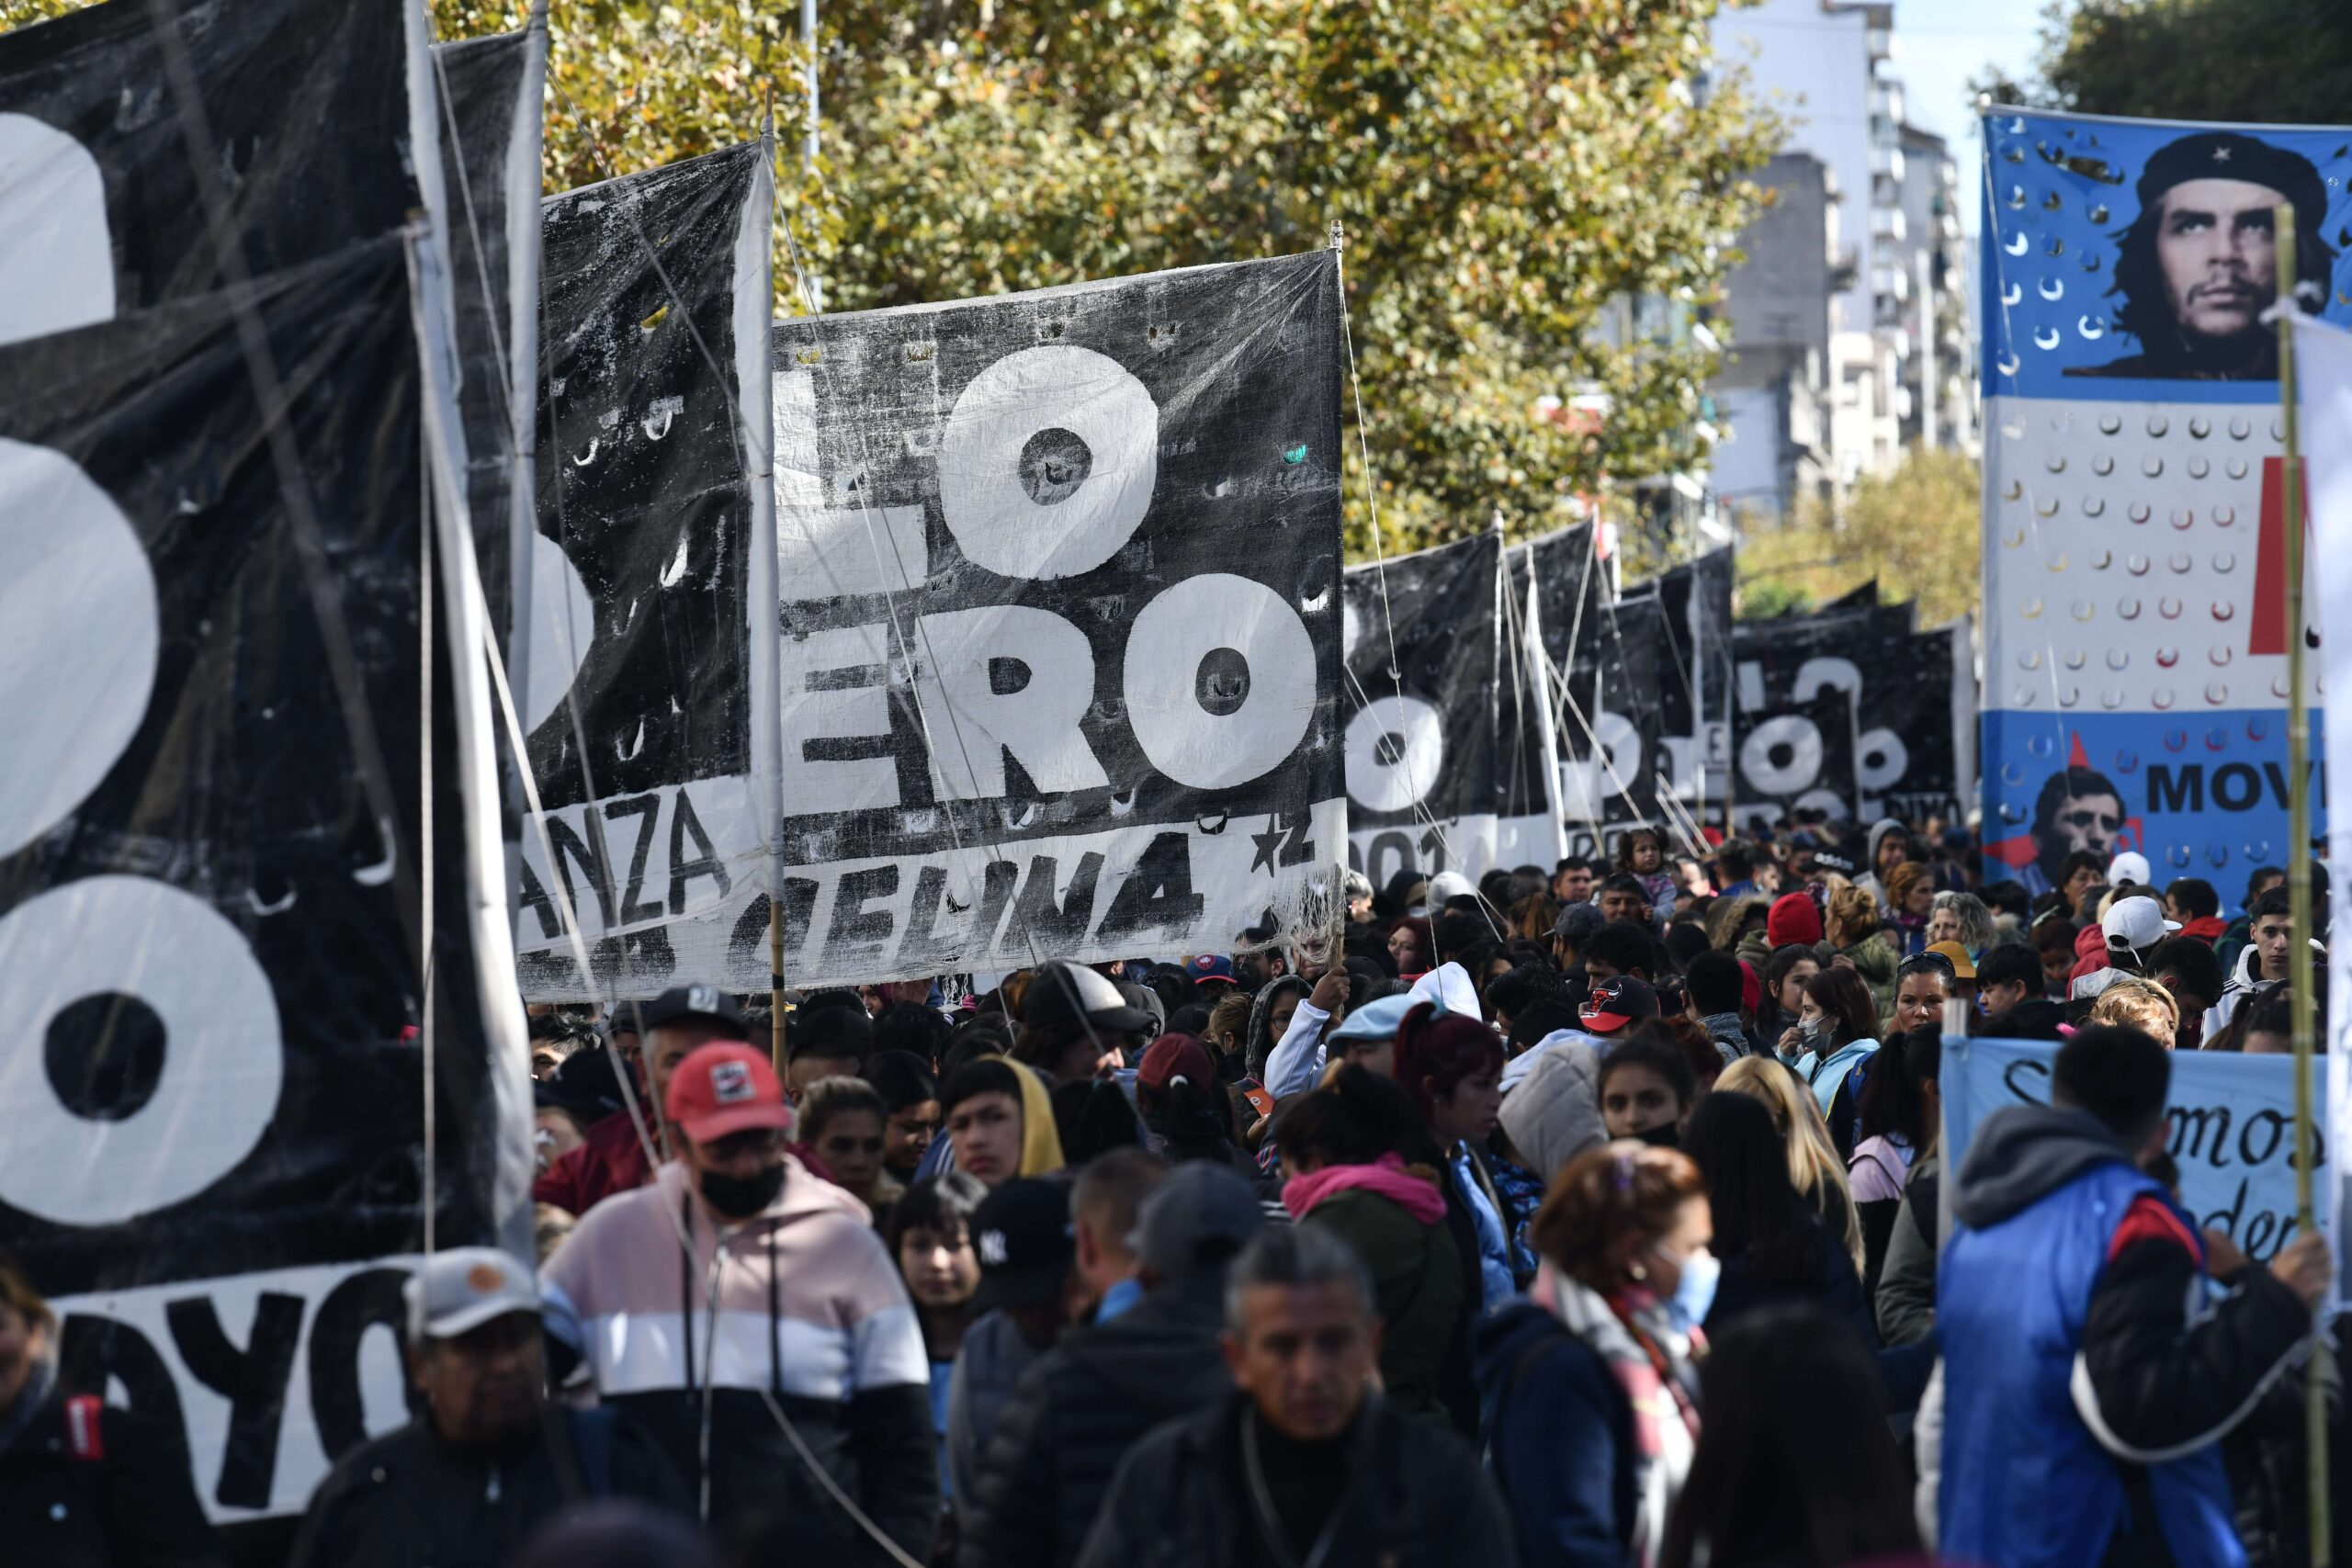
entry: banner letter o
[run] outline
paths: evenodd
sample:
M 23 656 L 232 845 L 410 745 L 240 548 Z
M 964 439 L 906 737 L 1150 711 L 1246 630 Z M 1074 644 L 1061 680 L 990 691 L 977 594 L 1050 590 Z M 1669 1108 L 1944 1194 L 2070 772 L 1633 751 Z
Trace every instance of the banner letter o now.
M 1130 724 L 1137 742 L 1156 769 L 1182 784 L 1203 789 L 1227 788 L 1259 777 L 1289 758 L 1306 734 L 1316 706 L 1317 669 L 1314 644 L 1297 611 L 1263 583 L 1229 574 L 1207 573 L 1174 584 L 1147 604 L 1131 627 L 1124 665 L 1124 684 Z M 1201 690 L 1204 664 L 1218 654 L 1238 654 L 1247 672 L 1247 688 L 1228 711 L 1216 712 L 1204 705 Z
M 14 1112 L 8 1134 L 0 1140 L 0 1201 L 55 1224 L 114 1224 L 192 1198 L 218 1181 L 253 1151 L 276 1113 L 283 1078 L 283 1042 L 273 987 L 243 936 L 208 903 L 162 882 L 138 877 L 100 875 L 54 887 L 0 917 L 0 1009 L 18 1032 L 18 1047 L 0 1056 L 0 1096 Z M 119 1121 L 86 1119 L 65 1107 L 49 1079 L 42 1042 L 55 1016 L 78 999 L 112 993 L 134 995 L 161 1019 L 166 1033 L 163 1071 L 147 1103 Z
M 1088 571 L 1108 560 L 1125 544 L 1149 510 L 1157 476 L 1158 409 L 1146 387 L 1116 361 L 1093 351 L 1068 345 L 1023 349 L 1001 358 L 974 377 L 957 399 L 940 439 L 936 466 L 943 517 L 969 561 L 1010 579 L 1056 579 Z

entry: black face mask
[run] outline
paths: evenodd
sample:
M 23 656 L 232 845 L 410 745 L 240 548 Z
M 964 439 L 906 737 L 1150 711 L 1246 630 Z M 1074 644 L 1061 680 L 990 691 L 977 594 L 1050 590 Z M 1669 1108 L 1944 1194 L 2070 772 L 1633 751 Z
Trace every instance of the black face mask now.
M 764 1169 L 751 1178 L 738 1178 L 706 1169 L 699 1173 L 700 1190 L 705 1200 L 719 1213 L 730 1219 L 742 1220 L 760 1213 L 776 1199 L 785 1181 L 786 1169 L 781 1164 Z
M 1640 1131 L 1631 1135 L 1639 1141 L 1653 1146 L 1675 1148 L 1679 1146 L 1679 1128 L 1675 1122 L 1670 1121 Z

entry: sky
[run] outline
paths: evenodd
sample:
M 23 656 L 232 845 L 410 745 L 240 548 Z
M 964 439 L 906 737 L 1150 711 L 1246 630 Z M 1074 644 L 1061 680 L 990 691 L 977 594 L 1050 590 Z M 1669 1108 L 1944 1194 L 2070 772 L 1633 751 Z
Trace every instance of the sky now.
M 1947 138 L 1966 178 L 1976 159 L 1974 107 L 1968 83 L 1989 63 L 2000 64 L 2014 79 L 2030 74 L 2039 47 L 2041 15 L 2046 0 L 1895 0 L 1894 69 L 1905 86 L 1905 117 L 1913 123 Z M 1962 203 L 1966 226 L 1973 232 L 1977 227 L 1976 203 Z

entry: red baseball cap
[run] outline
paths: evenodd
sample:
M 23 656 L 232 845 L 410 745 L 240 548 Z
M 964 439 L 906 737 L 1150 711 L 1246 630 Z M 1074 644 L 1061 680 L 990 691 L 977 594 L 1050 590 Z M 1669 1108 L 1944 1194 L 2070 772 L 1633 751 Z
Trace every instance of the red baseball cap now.
M 1190 1082 L 1196 1089 L 1205 1092 L 1217 1083 L 1210 1058 L 1196 1038 L 1178 1032 L 1160 1035 L 1148 1046 L 1139 1064 L 1136 1082 L 1163 1090 L 1179 1079 Z
M 711 1042 L 694 1050 L 676 1066 L 668 1084 L 664 1114 L 698 1145 L 750 1129 L 789 1130 L 793 1114 L 784 1100 L 782 1088 L 765 1054 L 740 1042 Z

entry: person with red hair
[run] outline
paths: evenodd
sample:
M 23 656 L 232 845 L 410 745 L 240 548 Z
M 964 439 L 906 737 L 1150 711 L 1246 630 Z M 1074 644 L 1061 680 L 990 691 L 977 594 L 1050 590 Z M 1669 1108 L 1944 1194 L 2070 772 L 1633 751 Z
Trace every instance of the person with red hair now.
M 1485 1312 L 1496 1310 L 1517 1294 L 1519 1282 L 1513 1264 L 1508 1213 L 1487 1166 L 1485 1147 L 1498 1123 L 1501 1099 L 1500 1081 L 1505 1057 L 1501 1041 L 1479 1019 L 1448 1012 L 1427 1001 L 1411 1010 L 1398 1026 L 1394 1056 L 1396 1080 L 1412 1095 L 1447 1162 L 1456 1195 L 1475 1225 Z
M 1429 919 L 1401 915 L 1392 922 L 1387 932 L 1386 947 L 1400 979 L 1409 983 L 1435 967 L 1433 928 Z

